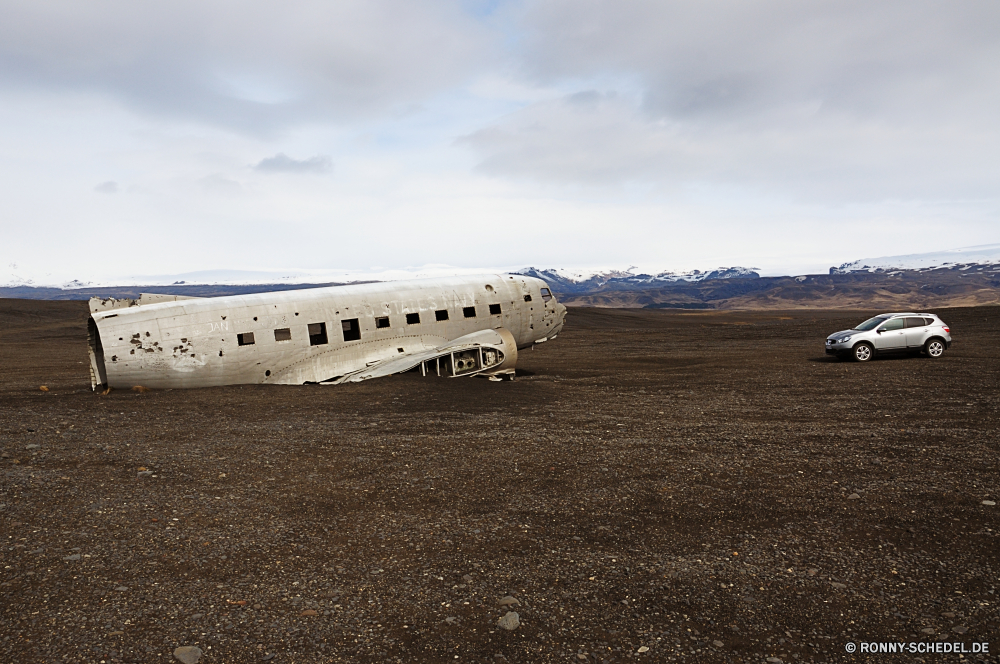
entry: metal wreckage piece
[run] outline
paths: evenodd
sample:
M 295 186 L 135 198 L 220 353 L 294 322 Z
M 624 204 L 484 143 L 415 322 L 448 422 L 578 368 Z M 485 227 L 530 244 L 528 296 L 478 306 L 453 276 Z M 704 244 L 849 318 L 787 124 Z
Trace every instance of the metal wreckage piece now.
M 208 298 L 143 294 L 137 299 L 91 298 L 88 325 L 92 388 L 183 388 L 241 384 L 336 384 L 361 381 L 420 368 L 422 375 L 513 377 L 518 350 L 555 338 L 564 325 L 566 307 L 558 302 L 544 281 L 514 273 L 483 276 L 425 279 Z

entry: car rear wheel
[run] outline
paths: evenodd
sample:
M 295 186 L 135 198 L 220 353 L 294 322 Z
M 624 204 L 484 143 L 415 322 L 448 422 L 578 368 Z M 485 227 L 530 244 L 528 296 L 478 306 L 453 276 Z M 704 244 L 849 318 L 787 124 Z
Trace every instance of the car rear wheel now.
M 852 356 L 855 361 L 862 362 L 868 362 L 874 355 L 874 349 L 869 343 L 860 343 L 854 347 L 852 352 Z
M 937 358 L 942 356 L 945 350 L 945 344 L 939 339 L 929 339 L 924 346 L 924 351 L 929 358 Z

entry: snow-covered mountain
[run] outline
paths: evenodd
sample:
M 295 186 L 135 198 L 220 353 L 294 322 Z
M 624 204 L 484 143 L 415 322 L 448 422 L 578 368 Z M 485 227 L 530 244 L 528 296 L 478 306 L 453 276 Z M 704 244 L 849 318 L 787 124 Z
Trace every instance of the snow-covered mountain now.
M 470 275 L 493 272 L 522 274 L 536 276 L 549 280 L 553 288 L 565 292 L 617 284 L 632 286 L 701 281 L 711 279 L 759 278 L 754 270 L 740 267 L 724 268 L 708 271 L 677 272 L 663 271 L 654 274 L 638 273 L 635 267 L 621 268 L 575 268 L 543 269 L 515 267 L 460 268 L 446 265 L 426 265 L 399 269 L 345 270 L 304 270 L 300 269 L 247 271 L 233 270 L 210 270 L 168 275 L 136 275 L 93 278 L 85 280 L 60 278 L 51 274 L 32 278 L 10 268 L 7 274 L 0 273 L 0 287 L 39 287 L 69 290 L 111 287 L 200 285 L 282 285 L 387 281 L 415 278 Z
M 323 269 L 209 270 L 176 274 L 159 274 L 73 277 L 77 275 L 51 273 L 37 274 L 15 263 L 0 269 L 0 288 L 33 291 L 38 288 L 59 289 L 69 292 L 104 288 L 145 287 L 226 286 L 274 286 L 285 288 L 308 284 L 351 283 L 479 274 L 492 272 L 517 273 L 544 278 L 559 293 L 577 293 L 612 290 L 634 291 L 662 286 L 692 284 L 714 280 L 748 280 L 761 278 L 756 268 L 726 267 L 703 271 L 679 272 L 652 267 L 618 266 L 562 268 L 544 268 L 513 266 L 465 268 L 436 264 L 395 269 L 345 270 Z M 883 273 L 904 270 L 924 271 L 943 268 L 966 270 L 973 266 L 1000 265 L 1000 244 L 991 244 L 927 253 L 859 259 L 830 268 L 830 274 Z
M 634 272 L 635 268 L 630 268 L 623 270 L 591 270 L 539 269 L 530 267 L 518 271 L 518 273 L 545 279 L 557 292 L 568 293 L 590 292 L 599 289 L 614 289 L 631 290 L 681 282 L 693 283 L 715 279 L 759 279 L 760 275 L 753 268 L 737 267 L 723 267 L 709 271 L 674 272 L 668 271 L 651 274 Z
M 427 265 L 400 269 L 342 270 L 303 269 L 271 270 L 207 270 L 174 274 L 156 274 L 94 277 L 86 279 L 67 279 L 54 274 L 26 277 L 22 271 L 7 270 L 7 274 L 0 272 L 0 287 L 34 287 L 72 289 L 112 287 L 202 285 L 285 285 L 331 283 L 349 283 L 398 280 L 416 278 L 477 274 L 493 271 L 489 268 L 461 268 L 445 265 Z M 514 272 L 517 268 L 502 268 L 495 271 Z
M 899 270 L 926 270 L 942 268 L 1000 264 L 1000 244 L 989 244 L 927 253 L 859 259 L 830 269 L 830 274 L 845 274 L 859 272 L 887 272 Z

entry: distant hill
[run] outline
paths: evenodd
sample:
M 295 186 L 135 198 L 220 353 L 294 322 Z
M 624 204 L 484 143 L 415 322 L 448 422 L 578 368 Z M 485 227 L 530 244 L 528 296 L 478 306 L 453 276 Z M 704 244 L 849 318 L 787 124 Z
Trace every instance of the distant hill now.
M 926 253 L 859 259 L 830 269 L 830 274 L 845 274 L 859 272 L 889 272 L 897 270 L 912 270 L 923 271 L 941 268 L 978 268 L 1000 263 L 1000 244 L 990 244 Z
M 937 307 L 1000 304 L 1000 243 L 920 254 L 861 259 L 830 268 L 829 274 L 764 277 L 753 267 L 722 267 L 708 271 L 636 273 L 635 268 L 613 269 L 522 268 L 517 273 L 544 279 L 565 303 L 578 306 L 700 309 L 849 308 L 922 309 Z M 39 299 L 87 299 L 93 296 L 135 299 L 141 292 L 207 297 L 322 287 L 419 277 L 475 273 L 472 269 L 437 265 L 370 273 L 298 270 L 265 272 L 215 270 L 150 278 L 145 285 L 135 285 L 137 280 L 97 285 L 74 281 L 55 286 L 38 287 L 32 281 L 11 275 L 6 287 L 0 287 L 0 297 Z M 509 271 L 485 269 L 481 272 Z
M 589 273 L 574 273 L 564 270 L 530 268 L 519 270 L 518 273 L 543 279 L 557 292 L 566 293 L 589 293 L 605 291 L 631 291 L 672 284 L 690 284 L 714 280 L 748 280 L 759 279 L 760 275 L 753 268 L 735 267 L 725 267 L 709 271 L 696 270 L 684 273 L 666 272 L 655 274 L 635 274 L 629 271 L 604 271 Z
M 890 272 L 858 272 L 790 277 L 763 277 L 755 279 L 713 279 L 697 282 L 679 282 L 652 288 L 626 289 L 604 287 L 585 293 L 564 293 L 560 300 L 571 306 L 626 307 L 695 309 L 759 309 L 836 308 L 927 309 L 940 307 L 1000 304 L 1000 262 L 992 265 L 959 266 L 926 270 L 897 270 Z
M 236 295 L 344 285 L 340 283 L 307 283 L 295 284 L 282 283 L 272 284 L 221 285 L 217 284 L 114 286 L 78 288 L 63 288 L 22 286 L 0 287 L 0 298 L 36 299 L 41 300 L 84 300 L 94 297 L 138 298 L 141 293 L 151 293 L 200 297 L 216 297 L 230 295 Z

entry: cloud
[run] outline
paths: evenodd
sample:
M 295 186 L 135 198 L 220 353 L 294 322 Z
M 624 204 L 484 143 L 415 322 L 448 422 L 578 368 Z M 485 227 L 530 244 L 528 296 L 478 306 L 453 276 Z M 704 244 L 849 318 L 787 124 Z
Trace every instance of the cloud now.
M 97 192 L 107 194 L 116 194 L 119 190 L 119 186 L 116 182 L 112 181 L 106 181 L 95 186 L 94 190 Z
M 858 0 L 800 3 L 787 0 L 765 0 L 749 3 L 733 0 L 678 1 L 621 4 L 610 0 L 540 0 L 525 5 L 516 16 L 524 35 L 519 54 L 522 70 L 528 76 L 547 82 L 604 75 L 634 78 L 644 90 L 646 110 L 656 117 L 728 118 L 767 113 L 772 109 L 812 102 L 863 117 L 895 112 L 902 118 L 939 116 L 960 113 L 986 118 L 988 108 L 981 102 L 1000 98 L 994 86 L 984 90 L 973 83 L 1000 83 L 1000 46 L 992 29 L 1000 18 L 1000 6 L 987 3 L 951 7 L 928 1 L 887 0 L 874 5 Z
M 266 158 L 254 166 L 254 170 L 269 173 L 324 173 L 332 170 L 332 159 L 328 156 L 317 155 L 308 159 L 298 160 L 292 158 L 283 153 L 278 153 L 274 156 Z
M 198 121 L 254 134 L 265 134 L 305 122 L 360 119 L 415 102 L 461 82 L 486 61 L 496 41 L 473 16 L 454 3 L 430 0 L 397 3 L 386 0 L 346 0 L 334 3 L 310 0 L 290 5 L 263 0 L 203 2 L 180 0 L 167 6 L 110 0 L 89 7 L 44 1 L 28 3 L 0 0 L 0 87 L 89 92 L 108 95 L 143 113 Z
M 532 104 L 465 136 L 460 142 L 478 154 L 480 173 L 533 181 L 612 184 L 641 181 L 672 185 L 746 186 L 799 199 L 844 202 L 899 198 L 997 198 L 1000 194 L 1000 134 L 994 121 L 1000 98 L 1000 43 L 987 27 L 1000 20 L 1000 4 L 945 6 L 929 2 L 814 2 L 711 0 L 704 2 L 621 3 L 602 0 L 540 0 L 511 10 L 524 35 L 517 54 L 522 75 L 545 86 L 576 86 L 576 92 Z
M 199 183 L 205 191 L 210 193 L 229 196 L 236 196 L 243 193 L 243 188 L 240 182 L 224 176 L 220 174 L 213 174 L 200 179 Z
M 766 119 L 720 122 L 650 117 L 640 100 L 621 95 L 586 92 L 531 105 L 459 140 L 481 158 L 476 168 L 483 174 L 534 182 L 612 186 L 630 183 L 751 189 L 804 201 L 817 201 L 825 204 L 896 199 L 982 198 L 998 195 L 1000 131 L 961 127 L 894 123 L 876 119 L 861 121 L 842 112 L 824 111 L 809 105 L 774 110 Z

